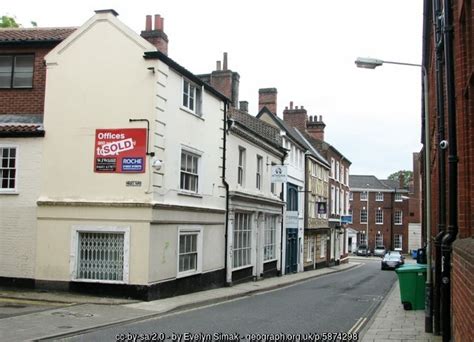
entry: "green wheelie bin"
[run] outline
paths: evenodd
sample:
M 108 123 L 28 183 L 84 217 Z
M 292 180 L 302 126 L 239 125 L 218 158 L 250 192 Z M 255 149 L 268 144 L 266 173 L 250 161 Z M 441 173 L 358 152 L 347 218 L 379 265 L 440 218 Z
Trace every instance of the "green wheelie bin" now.
M 395 269 L 399 279 L 401 301 L 405 310 L 421 310 L 425 309 L 425 288 L 427 265 L 425 264 L 409 264 Z

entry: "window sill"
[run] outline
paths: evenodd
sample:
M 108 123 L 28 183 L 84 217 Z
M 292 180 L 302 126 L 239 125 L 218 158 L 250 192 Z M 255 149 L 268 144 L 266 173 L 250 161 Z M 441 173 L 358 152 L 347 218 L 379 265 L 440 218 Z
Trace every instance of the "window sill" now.
M 188 271 L 178 272 L 176 278 L 184 278 L 190 276 L 197 275 L 195 274 L 199 274 L 202 272 L 199 270 L 190 270 L 192 271 Z
M 374 223 L 377 225 L 383 225 L 383 223 Z
M 201 116 L 203 115 L 200 115 L 192 111 L 185 107 L 181 106 L 180 109 L 181 110 L 203 121 L 205 121 L 205 119 Z
M 192 192 L 188 192 L 183 190 L 180 190 L 178 193 L 178 195 L 183 196 L 185 196 L 197 198 L 202 198 L 204 197 L 200 194 Z
M 244 269 L 253 267 L 253 265 L 252 264 L 248 264 L 248 265 L 241 266 L 233 268 L 232 267 L 232 272 L 235 271 L 241 270 Z
M 403 226 L 403 223 L 396 223 L 393 225 L 399 226 Z
M 264 263 L 267 263 L 277 261 L 277 258 L 271 258 L 273 259 L 264 260 Z
M 113 284 L 127 284 L 127 282 L 123 281 L 104 280 L 86 279 L 74 279 L 70 280 L 73 282 L 88 283 L 96 283 Z
M 0 190 L 0 195 L 19 195 L 19 192 L 16 190 L 10 191 Z

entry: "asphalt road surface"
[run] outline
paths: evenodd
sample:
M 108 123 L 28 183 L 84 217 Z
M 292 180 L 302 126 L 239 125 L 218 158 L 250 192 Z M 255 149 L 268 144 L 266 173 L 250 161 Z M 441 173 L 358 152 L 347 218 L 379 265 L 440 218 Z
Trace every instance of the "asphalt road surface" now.
M 247 340 L 261 341 L 262 337 L 281 337 L 280 333 L 287 334 L 299 334 L 303 337 L 312 337 L 311 333 L 337 332 L 346 333 L 359 331 L 375 311 L 396 280 L 396 274 L 392 271 L 380 271 L 380 261 L 368 261 L 353 269 L 316 278 L 285 288 L 250 296 L 227 302 L 170 314 L 156 318 L 124 325 L 111 327 L 64 339 L 68 341 L 135 341 L 154 340 L 158 341 L 162 340 L 182 342 L 187 341 L 204 341 L 203 337 L 211 336 L 224 341 Z

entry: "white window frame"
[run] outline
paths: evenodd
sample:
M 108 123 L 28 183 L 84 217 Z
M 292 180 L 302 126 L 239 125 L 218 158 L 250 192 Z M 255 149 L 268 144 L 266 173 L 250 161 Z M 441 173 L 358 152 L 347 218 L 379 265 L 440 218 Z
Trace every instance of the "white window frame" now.
M 384 216 L 383 213 L 383 209 L 379 207 L 375 209 L 375 224 L 380 225 L 384 224 L 383 223 Z
M 362 209 L 361 207 L 360 214 L 360 221 L 361 225 L 362 223 L 366 224 L 368 221 L 368 213 L 366 208 L 364 206 Z M 365 214 L 365 219 L 363 222 L 362 218 L 363 220 L 363 211 Z
M 70 258 L 70 272 L 71 280 L 78 282 L 98 283 L 127 284 L 129 283 L 129 271 L 130 249 L 130 226 L 102 226 L 80 225 L 75 225 L 71 227 Z M 79 233 L 124 233 L 123 277 L 123 281 L 107 280 L 85 279 L 77 278 L 77 271 L 79 252 Z
M 353 201 L 353 192 L 349 192 L 349 200 L 352 201 Z
M 279 195 L 277 193 L 277 188 L 276 183 L 275 183 L 271 181 L 271 177 L 269 177 L 271 183 L 270 188 L 271 193 L 275 195 Z M 272 162 L 271 161 L 271 166 L 273 169 L 273 166 L 277 165 L 276 163 Z
M 381 192 L 377 192 L 375 196 L 375 201 L 382 202 L 384 201 L 384 194 Z
M 394 213 L 394 224 L 397 225 L 403 225 L 403 211 L 399 209 L 396 209 Z
M 353 222 L 353 210 L 349 208 L 348 211 L 348 215 L 350 216 L 350 220 L 349 223 L 352 224 Z
M 277 259 L 276 246 L 277 231 L 278 219 L 278 215 L 265 215 L 264 238 L 264 262 L 269 262 Z M 270 258 L 265 253 L 268 247 L 272 247 L 272 254 Z
M 335 190 L 335 213 L 336 215 L 340 215 L 340 192 L 339 187 L 336 187 Z
M 367 241 L 365 232 L 361 232 L 359 235 L 358 233 L 359 237 L 359 245 L 366 245 L 367 247 Z
M 315 253 L 314 246 L 314 239 L 312 236 L 308 236 L 307 238 L 306 245 L 307 251 L 306 258 L 306 262 L 312 262 L 314 259 L 314 251 Z
M 402 194 L 403 193 L 395 193 L 394 197 L 394 201 L 397 202 L 401 202 L 403 201 Z
M 363 190 L 360 194 L 360 201 L 368 201 L 368 192 L 364 191 Z
M 335 186 L 333 185 L 331 185 L 331 214 L 335 214 L 336 210 L 335 205 L 336 198 L 335 200 Z
M 186 111 L 198 116 L 202 115 L 201 105 L 202 97 L 202 89 L 191 81 L 183 77 L 182 80 L 182 89 L 181 108 Z
M 263 173 L 263 157 L 259 155 L 257 155 L 256 161 L 257 165 L 256 170 L 256 187 L 259 191 L 260 190 L 262 189 Z
M 340 179 L 340 166 L 339 161 L 336 161 L 336 165 L 335 169 L 336 173 L 335 178 L 339 183 Z
M 233 261 L 232 259 L 232 269 L 237 270 L 248 267 L 252 264 L 252 222 L 253 218 L 250 213 L 242 212 L 237 212 L 234 214 L 233 231 L 232 254 Z M 238 253 L 244 251 L 249 251 L 248 259 L 246 264 L 241 264 L 234 266 Z M 248 244 L 243 247 L 238 247 L 240 240 L 238 242 L 236 238 L 236 232 L 247 232 Z M 248 218 L 248 225 L 247 229 L 237 229 L 237 216 L 241 215 Z
M 331 158 L 331 171 L 330 178 L 333 178 L 334 180 L 335 176 L 335 159 L 333 158 Z
M 180 163 L 180 169 L 178 183 L 178 188 L 181 192 L 185 193 L 194 194 L 200 194 L 201 182 L 201 166 L 202 152 L 188 147 L 182 146 L 180 155 L 179 159 Z M 197 173 L 195 174 L 181 169 L 182 165 L 182 157 L 183 153 L 197 158 Z M 181 177 L 183 172 L 192 176 L 197 177 L 196 190 L 192 190 L 186 189 L 181 187 Z
M 326 258 L 326 252 L 327 242 L 327 238 L 325 235 L 321 237 L 320 244 L 320 258 Z
M 375 247 L 382 246 L 384 246 L 383 233 L 376 233 L 375 236 Z
M 15 170 L 15 174 L 14 181 L 15 185 L 14 188 L 1 188 L 3 179 L 1 173 L 3 169 L 2 164 L 3 166 L 3 152 L 4 151 L 0 152 L 0 194 L 16 194 L 18 193 L 19 171 L 19 147 L 18 145 L 10 144 L 0 144 L 0 149 L 14 149 L 15 151 L 15 166 L 13 169 Z M 11 168 L 6 168 L 9 169 Z
M 179 226 L 178 229 L 176 249 L 176 253 L 177 257 L 176 262 L 177 278 L 185 277 L 196 274 L 202 273 L 203 246 L 203 226 L 198 226 L 191 225 L 189 226 Z M 183 235 L 191 235 L 197 235 L 197 260 L 196 269 L 183 271 L 179 271 L 180 255 L 180 237 Z
M 340 192 L 340 215 L 344 215 L 345 213 L 345 199 L 344 190 L 341 189 Z
M 346 185 L 349 186 L 349 168 L 346 168 Z
M 403 248 L 403 234 L 394 234 L 394 250 L 402 250 Z
M 343 185 L 345 180 L 344 173 L 344 168 L 342 164 L 341 163 L 340 170 L 340 181 Z
M 239 146 L 238 151 L 238 161 L 237 180 L 237 184 L 243 187 L 245 186 L 246 162 L 246 149 L 243 147 Z

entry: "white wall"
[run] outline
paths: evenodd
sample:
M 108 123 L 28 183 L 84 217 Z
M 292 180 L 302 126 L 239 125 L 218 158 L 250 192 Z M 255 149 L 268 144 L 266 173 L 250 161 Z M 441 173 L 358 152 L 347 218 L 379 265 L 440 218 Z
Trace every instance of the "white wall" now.
M 5 277 L 33 278 L 36 248 L 35 244 L 37 227 L 36 222 L 36 201 L 39 195 L 40 182 L 38 176 L 42 155 L 43 138 L 1 138 L 0 146 L 17 146 L 17 192 L 13 194 L 0 193 L 0 276 Z

